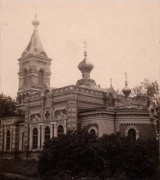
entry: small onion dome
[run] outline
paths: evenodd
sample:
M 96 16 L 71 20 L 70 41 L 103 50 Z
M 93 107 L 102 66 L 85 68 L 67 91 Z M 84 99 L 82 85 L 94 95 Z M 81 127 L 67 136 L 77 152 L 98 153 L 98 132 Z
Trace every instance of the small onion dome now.
M 131 92 L 131 89 L 130 88 L 126 86 L 127 87 L 124 87 L 122 91 L 127 98 Z
M 38 26 L 40 23 L 38 19 L 37 21 L 37 16 L 36 14 L 32 22 L 33 26 Z
M 80 62 L 78 66 L 79 70 L 83 73 L 84 72 L 89 72 L 87 73 L 91 72 L 91 71 L 94 67 L 95 66 L 91 63 L 87 61 L 87 54 L 85 50 L 84 55 L 84 60 Z

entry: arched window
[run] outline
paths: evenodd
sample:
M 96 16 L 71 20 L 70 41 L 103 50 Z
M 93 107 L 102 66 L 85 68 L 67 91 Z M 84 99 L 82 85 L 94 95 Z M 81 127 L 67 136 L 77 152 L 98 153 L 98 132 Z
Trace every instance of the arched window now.
M 129 129 L 128 132 L 128 138 L 132 140 L 136 140 L 136 133 L 135 129 Z
M 34 128 L 33 131 L 33 149 L 37 149 L 38 145 L 38 132 L 37 128 Z
M 64 134 L 64 129 L 62 125 L 59 125 L 58 128 L 58 136 L 60 136 Z
M 47 126 L 45 129 L 45 142 L 50 140 L 50 128 Z
M 21 147 L 23 151 L 24 149 L 24 132 L 22 132 L 22 147 Z
M 3 137 L 2 146 L 2 150 L 4 150 L 4 146 L 5 138 L 5 131 L 3 131 Z
M 28 84 L 28 83 L 27 70 L 24 70 L 24 86 L 27 86 Z
M 7 131 L 6 142 L 6 150 L 10 150 L 11 136 L 11 134 L 9 130 Z
M 20 94 L 19 99 L 19 104 L 21 104 L 22 98 Z
M 38 74 L 38 83 L 39 85 L 43 85 L 43 78 L 44 74 L 43 70 L 40 70 Z

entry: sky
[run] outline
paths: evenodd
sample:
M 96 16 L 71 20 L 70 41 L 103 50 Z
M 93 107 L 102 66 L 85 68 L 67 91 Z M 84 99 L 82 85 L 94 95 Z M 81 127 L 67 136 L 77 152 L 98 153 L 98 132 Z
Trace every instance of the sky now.
M 48 56 L 53 59 L 51 67 L 51 86 L 56 88 L 76 84 L 77 80 L 81 78 L 81 73 L 76 66 L 83 60 L 83 54 L 84 50 L 82 41 L 86 40 L 88 44 L 87 51 L 89 61 L 94 64 L 94 68 L 91 73 L 91 78 L 95 80 L 97 84 L 104 88 L 110 87 L 110 80 L 112 77 L 112 83 L 115 90 L 124 88 L 125 72 L 128 74 L 128 87 L 133 88 L 146 78 L 150 81 L 160 81 L 160 0 L 44 0 L 0 0 L 0 92 L 15 98 L 18 88 L 18 63 L 17 59 L 20 58 L 23 51 L 27 46 L 33 31 L 32 19 L 36 13 L 40 23 L 38 29 L 39 35 L 44 49 Z

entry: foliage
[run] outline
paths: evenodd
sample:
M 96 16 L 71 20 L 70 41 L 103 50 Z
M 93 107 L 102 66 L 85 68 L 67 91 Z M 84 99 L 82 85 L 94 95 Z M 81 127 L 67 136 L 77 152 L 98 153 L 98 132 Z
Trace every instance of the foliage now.
M 125 137 L 121 137 L 120 135 L 105 135 L 101 138 L 100 139 L 99 146 L 102 153 L 103 158 L 109 162 L 112 173 L 112 176 L 116 178 L 114 179 L 119 179 L 116 177 L 123 174 L 126 178 L 134 179 L 147 178 L 151 179 L 150 178 L 158 171 L 158 141 L 154 139 L 150 140 L 131 140 Z
M 16 108 L 16 103 L 14 99 L 13 100 L 10 96 L 4 95 L 2 92 L 0 95 L 0 117 L 2 117 L 11 116 L 15 114 L 14 112 Z
M 96 172 L 99 171 L 102 166 L 102 163 L 97 154 L 96 148 L 97 138 L 95 135 L 87 133 L 86 131 L 76 131 L 78 132 L 69 133 L 60 137 L 52 139 L 52 140 L 46 143 L 45 143 L 43 152 L 41 154 L 39 161 L 39 172 L 46 175 L 57 175 L 57 173 L 61 173 L 63 172 L 68 173 L 73 175 L 77 175 L 82 172 L 85 174 L 86 173 L 92 171 Z M 97 163 L 96 165 L 95 163 L 95 159 Z
M 142 97 L 147 99 L 148 107 L 152 106 L 153 107 L 158 111 L 159 111 L 160 105 L 160 96 L 159 98 L 160 92 L 159 86 L 157 82 L 158 81 L 150 82 L 149 80 L 145 79 L 141 84 L 135 87 L 132 92 L 132 95 L 138 97 L 138 98 L 142 98 Z
M 108 177 L 114 180 L 123 179 L 141 179 L 139 178 L 149 179 L 153 178 L 158 172 L 158 142 L 156 139 L 148 140 L 130 140 L 126 137 L 122 137 L 120 134 L 114 135 L 104 135 L 99 138 L 92 134 L 90 134 L 86 130 L 80 131 L 71 132 L 66 135 L 60 137 L 54 138 L 44 144 L 43 150 L 39 158 L 38 166 L 38 170 L 40 174 L 44 177 L 62 177 L 59 179 L 64 179 L 65 176 L 69 177 L 73 176 L 77 178 L 82 177 L 98 177 L 102 179 Z

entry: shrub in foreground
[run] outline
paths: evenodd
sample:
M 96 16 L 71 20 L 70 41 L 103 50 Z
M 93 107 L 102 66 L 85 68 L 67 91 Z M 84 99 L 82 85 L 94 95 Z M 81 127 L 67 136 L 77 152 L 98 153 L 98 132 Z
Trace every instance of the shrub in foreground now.
M 158 174 L 158 142 L 156 139 L 146 140 L 130 140 L 126 137 L 119 136 L 121 134 L 113 135 L 105 135 L 99 138 L 95 135 L 91 134 L 84 130 L 80 131 L 70 132 L 68 134 L 60 137 L 54 138 L 44 144 L 43 152 L 40 155 L 38 165 L 38 170 L 41 176 L 46 177 L 51 177 L 57 179 L 60 177 L 63 179 L 71 177 L 93 177 L 91 178 L 98 177 L 101 179 L 108 177 L 114 180 L 123 179 L 156 179 L 156 175 Z

